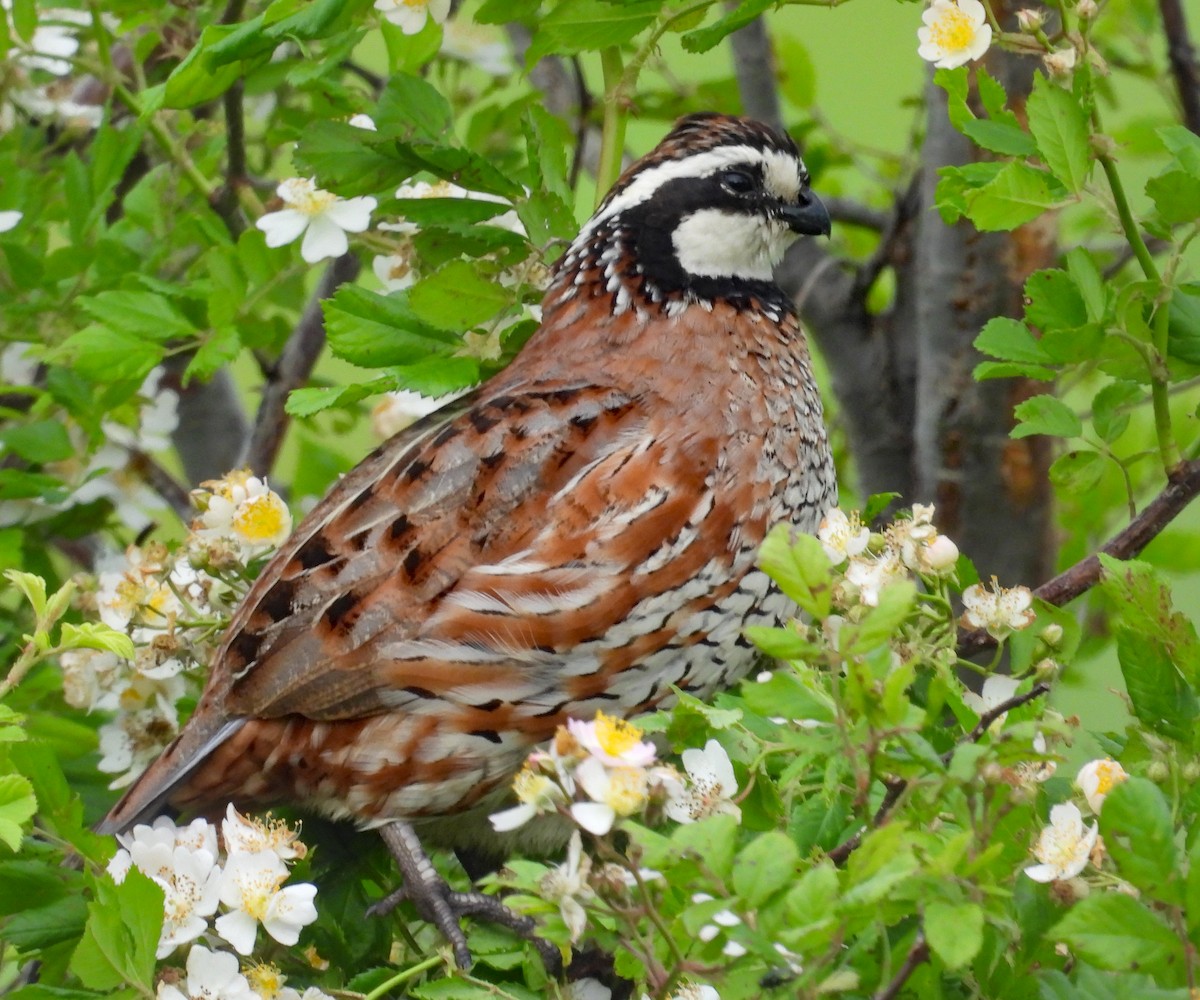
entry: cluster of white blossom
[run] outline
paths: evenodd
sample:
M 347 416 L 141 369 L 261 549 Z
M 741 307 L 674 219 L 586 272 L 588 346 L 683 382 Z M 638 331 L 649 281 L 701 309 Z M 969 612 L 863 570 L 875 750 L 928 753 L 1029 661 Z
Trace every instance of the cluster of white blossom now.
M 111 787 L 128 785 L 178 733 L 177 703 L 187 694 L 195 694 L 200 671 L 253 574 L 246 566 L 275 548 L 291 533 L 291 517 L 285 504 L 263 481 L 241 470 L 219 480 L 207 482 L 192 497 L 200 511 L 180 549 L 173 555 L 161 544 L 128 547 L 123 554 L 101 560 L 88 608 L 106 625 L 131 637 L 136 653 L 131 661 L 107 650 L 77 649 L 61 654 L 64 700 L 74 708 L 115 712 L 113 719 L 100 727 L 101 771 L 116 775 Z
M 918 29 L 918 55 L 938 67 L 951 69 L 982 58 L 992 44 L 994 17 L 989 17 L 988 0 L 932 0 L 922 15 L 923 26 Z M 1066 47 L 1056 47 L 1042 30 L 1046 20 L 1046 13 L 1042 10 L 1030 8 L 1016 11 L 1019 30 L 1043 48 L 1042 61 L 1047 72 L 1054 77 L 1067 77 L 1073 72 L 1078 56 L 1075 40 L 1068 34 Z M 1081 22 L 1090 21 L 1098 12 L 1098 0 L 1078 0 L 1074 5 L 1074 13 Z
M 843 572 L 836 589 L 837 602 L 845 607 L 878 605 L 880 592 L 890 583 L 907 578 L 910 573 L 931 577 L 949 577 L 955 572 L 959 556 L 958 548 L 951 539 L 939 533 L 933 523 L 934 507 L 914 503 L 911 518 L 897 519 L 882 533 L 874 534 L 861 523 L 856 511 L 848 515 L 836 508 L 826 514 L 819 525 L 817 537 L 830 561 Z
M 1100 865 L 1104 857 L 1104 846 L 1096 823 L 1085 825 L 1080 807 L 1073 802 L 1063 802 L 1051 807 L 1050 824 L 1043 829 L 1032 851 L 1038 863 L 1024 869 L 1026 875 L 1038 882 L 1073 882 L 1089 864 Z M 1108 793 L 1128 778 L 1128 774 L 1119 763 L 1108 758 L 1091 760 L 1080 769 L 1075 781 L 1092 813 L 1098 817 Z M 1080 895 L 1087 890 L 1084 885 L 1073 885 Z
M 559 813 L 570 818 L 577 826 L 597 836 L 607 834 L 620 819 L 644 811 L 653 801 L 660 802 L 667 817 L 686 824 L 722 812 L 740 818 L 740 809 L 733 800 L 738 790 L 729 756 L 717 740 L 709 740 L 704 749 L 688 749 L 683 754 L 684 771 L 658 763 L 654 744 L 642 740 L 642 730 L 628 721 L 599 712 L 591 722 L 570 719 L 547 748 L 531 754 L 512 784 L 520 804 L 489 817 L 494 828 L 501 832 L 514 830 L 541 814 Z
M 79 100 L 79 82 L 71 77 L 75 67 L 74 61 L 80 48 L 80 35 L 96 27 L 91 14 L 83 10 L 47 6 L 37 11 L 37 24 L 27 41 L 11 22 L 12 0 L 0 0 L 1 15 L 8 20 L 7 38 L 11 41 L 6 54 L 4 104 L 0 108 L 0 132 L 10 130 L 19 116 L 53 121 L 60 127 L 89 129 L 98 127 L 104 116 L 104 104 Z M 116 21 L 107 15 L 100 15 L 99 30 L 112 32 Z
M 157 1000 L 180 1000 L 203 997 L 212 1000 L 330 1000 L 321 990 L 311 987 L 302 994 L 289 987 L 275 966 L 259 964 L 241 970 L 236 956 L 220 948 L 226 943 L 244 957 L 254 952 L 260 925 L 269 937 L 286 946 L 297 944 L 301 930 L 316 919 L 315 886 L 309 883 L 288 885 L 289 863 L 307 854 L 296 830 L 279 821 L 253 819 L 241 815 L 230 804 L 219 833 L 214 825 L 200 818 L 181 828 L 164 816 L 117 838 L 122 845 L 107 867 L 115 882 L 122 883 L 131 868 L 136 868 L 164 890 L 164 920 L 156 955 L 162 960 L 189 943 L 185 982 L 160 981 Z

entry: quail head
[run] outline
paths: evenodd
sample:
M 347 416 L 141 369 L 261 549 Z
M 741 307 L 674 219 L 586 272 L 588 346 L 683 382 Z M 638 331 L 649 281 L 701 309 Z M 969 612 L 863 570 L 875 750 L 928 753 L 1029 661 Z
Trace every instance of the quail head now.
M 467 954 L 454 915 L 488 909 L 434 884 L 416 834 L 455 846 L 490 829 L 478 818 L 496 808 L 528 752 L 570 717 L 636 714 L 667 704 L 676 688 L 702 696 L 745 675 L 755 659 L 743 626 L 779 623 L 793 609 L 755 564 L 755 552 L 770 526 L 783 521 L 810 532 L 837 499 L 834 472 L 806 343 L 791 303 L 773 281 L 772 269 L 797 235 L 829 233 L 829 222 L 793 140 L 751 120 L 707 114 L 684 117 L 654 150 L 627 169 L 558 263 L 543 303 L 543 323 L 510 367 L 472 394 L 390 439 L 338 483 L 266 567 L 222 638 L 203 697 L 182 733 L 114 807 L 101 828 L 119 832 L 168 808 L 188 812 L 286 803 L 380 829 L 400 862 L 410 897 Z

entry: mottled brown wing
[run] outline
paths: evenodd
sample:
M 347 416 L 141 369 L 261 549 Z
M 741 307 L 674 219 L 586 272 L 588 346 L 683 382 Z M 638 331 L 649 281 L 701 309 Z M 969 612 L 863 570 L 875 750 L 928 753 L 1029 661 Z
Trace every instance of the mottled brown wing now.
M 737 510 L 747 510 L 747 497 L 713 495 L 720 447 L 715 435 L 652 425 L 653 405 L 597 386 L 547 385 L 482 400 L 413 447 L 384 449 L 354 471 L 306 522 L 260 580 L 235 618 L 217 663 L 227 716 L 272 717 L 293 713 L 320 720 L 355 718 L 393 709 L 431 694 L 458 700 L 490 691 L 514 698 L 522 684 L 512 667 L 562 659 L 562 653 L 620 627 L 637 603 L 677 587 L 714 559 L 728 558 Z M 545 683 L 540 670 L 530 669 L 529 688 Z M 701 518 L 710 521 L 705 532 L 695 530 Z

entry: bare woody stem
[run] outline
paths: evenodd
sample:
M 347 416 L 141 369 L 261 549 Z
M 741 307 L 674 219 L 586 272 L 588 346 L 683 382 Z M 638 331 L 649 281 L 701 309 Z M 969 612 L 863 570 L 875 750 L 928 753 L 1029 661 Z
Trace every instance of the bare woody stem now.
M 1200 77 L 1197 70 L 1195 52 L 1189 33 L 1184 10 L 1181 0 L 1159 0 L 1159 6 L 1167 48 L 1168 59 L 1175 79 L 1185 124 L 1193 133 L 1200 134 Z
M 923 931 L 917 937 L 909 951 L 903 964 L 896 974 L 884 989 L 875 994 L 873 1000 L 892 1000 L 899 995 L 901 990 L 918 966 L 928 960 L 930 952 Z

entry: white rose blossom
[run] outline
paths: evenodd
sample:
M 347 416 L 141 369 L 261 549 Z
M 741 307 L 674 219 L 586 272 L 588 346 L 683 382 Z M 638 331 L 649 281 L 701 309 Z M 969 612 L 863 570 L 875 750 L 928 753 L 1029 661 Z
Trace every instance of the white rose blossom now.
M 919 45 L 918 54 L 921 58 L 934 63 L 936 67 L 951 69 L 982 57 L 990 45 L 992 38 L 992 29 L 987 22 L 986 12 L 979 0 L 933 0 L 922 16 L 925 25 L 918 30 Z
M 1050 814 L 1050 825 L 1043 829 L 1033 852 L 1039 864 L 1024 869 L 1026 875 L 1035 881 L 1044 882 L 1068 880 L 1079 874 L 1086 866 L 1098 838 L 1098 826 L 1094 823 L 1089 827 L 1084 826 L 1081 813 L 1076 805 L 1068 802 L 1059 804 L 1053 807 Z
M 582 843 L 579 831 L 574 831 L 569 842 L 566 862 L 548 871 L 540 880 L 540 891 L 543 898 L 550 902 L 558 904 L 562 918 L 570 933 L 572 943 L 578 942 L 587 926 L 587 915 L 583 904 L 594 898 L 594 893 L 588 882 L 592 860 L 582 852 Z
M 279 247 L 293 242 L 303 234 L 301 257 L 310 264 L 328 258 L 341 256 L 347 252 L 349 245 L 346 234 L 362 232 L 369 227 L 371 213 L 378 203 L 374 197 L 364 196 L 345 199 L 317 187 L 312 179 L 290 178 L 278 185 L 277 193 L 286 205 L 283 209 L 262 216 L 255 226 L 264 233 L 268 247 Z
M 308 849 L 299 839 L 299 832 L 281 821 L 269 818 L 261 819 L 244 816 L 230 803 L 227 807 L 226 817 L 222 820 L 221 833 L 226 851 L 231 855 L 237 852 L 253 853 L 261 851 L 272 851 L 282 862 L 304 858 Z
M 560 805 L 566 805 L 568 792 L 547 775 L 539 773 L 526 764 L 513 780 L 513 788 L 520 805 L 490 815 L 489 820 L 496 832 L 507 832 L 518 828 L 539 815 L 556 811 Z
M 245 976 L 240 973 L 238 959 L 227 952 L 213 952 L 201 945 L 194 945 L 190 950 L 187 961 L 187 977 L 179 985 L 160 981 L 157 990 L 157 1000 L 258 1000 Z
M 740 808 L 731 800 L 738 790 L 731 762 L 725 749 L 717 740 L 709 739 L 703 749 L 689 748 L 682 752 L 682 761 L 689 780 L 686 784 L 668 779 L 665 783 L 668 798 L 664 810 L 668 817 L 680 823 L 690 823 L 710 816 L 723 814 L 733 816 L 740 821 L 741 815 Z
M 969 691 L 963 693 L 963 702 L 981 717 L 1013 698 L 1020 681 L 1007 675 L 991 674 L 984 682 L 979 694 Z M 992 727 L 998 727 L 1003 725 L 1006 713 L 993 720 Z
M 376 0 L 374 8 L 382 13 L 389 22 L 399 27 L 404 34 L 409 35 L 418 33 L 424 28 L 427 20 L 431 19 L 436 23 L 440 24 L 445 22 L 450 12 L 451 0 Z
M 644 807 L 648 802 L 650 786 L 648 774 L 644 767 L 632 766 L 607 767 L 598 757 L 590 756 L 580 763 L 575 772 L 575 780 L 591 801 L 573 803 L 570 808 L 571 817 L 584 829 L 598 836 L 609 832 L 618 817 L 630 816 Z
M 292 522 L 290 512 L 282 499 L 270 489 L 266 481 L 242 471 L 229 474 L 221 480 L 209 481 L 202 484 L 209 494 L 203 501 L 206 505 L 193 529 L 199 537 L 220 537 L 233 541 L 247 558 L 278 547 L 291 534 Z
M 308 883 L 281 886 L 288 876 L 287 867 L 273 849 L 253 852 L 234 851 L 227 859 L 220 884 L 220 900 L 230 910 L 215 920 L 215 930 L 241 954 L 249 954 L 253 950 L 260 922 L 271 938 L 285 945 L 293 945 L 298 941 L 300 929 L 316 920 L 317 913 L 313 900 L 317 891 L 316 886 Z
M 835 508 L 827 512 L 822 519 L 816 535 L 832 564 L 839 565 L 848 559 L 859 555 L 866 549 L 870 539 L 870 529 L 861 524 L 857 511 L 848 516 L 839 509 Z
M 1104 801 L 1113 788 L 1127 780 L 1129 775 L 1120 764 L 1108 758 L 1091 760 L 1081 768 L 1075 780 L 1076 784 L 1083 793 L 1093 813 L 1099 815 Z
M 567 719 L 567 730 L 591 756 L 608 766 L 645 767 L 655 761 L 656 753 L 653 744 L 640 739 L 642 732 L 639 728 L 626 720 L 597 711 L 595 719 L 589 722 L 576 719 Z
M 1002 639 L 1011 632 L 1020 630 L 1033 623 L 1037 615 L 1032 608 L 1032 591 L 1023 585 L 1008 589 L 1000 586 L 993 576 L 991 590 L 979 583 L 966 588 L 962 596 L 964 610 L 962 622 L 970 628 L 982 628 L 995 639 Z

